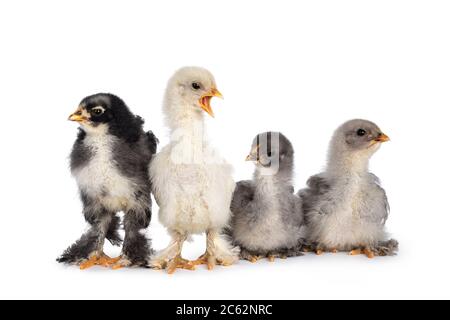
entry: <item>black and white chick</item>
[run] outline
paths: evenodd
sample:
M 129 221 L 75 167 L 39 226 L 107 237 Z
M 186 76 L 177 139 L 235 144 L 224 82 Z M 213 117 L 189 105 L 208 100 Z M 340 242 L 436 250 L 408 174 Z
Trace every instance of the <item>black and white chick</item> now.
M 302 245 L 301 230 L 303 222 L 303 216 L 301 198 L 295 194 L 292 182 L 294 173 L 294 150 L 292 144 L 283 134 L 276 132 L 267 132 L 258 135 L 253 142 L 251 152 L 246 161 L 254 161 L 256 168 L 253 180 L 249 181 L 240 181 L 235 190 L 231 206 L 233 217 L 228 231 L 233 239 L 233 244 L 239 246 L 241 250 L 241 258 L 253 262 L 266 257 L 272 262 L 277 258 L 284 258 L 302 255 Z
M 151 185 L 148 173 L 148 167 L 153 155 L 156 151 L 158 141 L 152 132 L 144 132 L 143 127 L 144 122 L 142 118 L 134 115 L 120 98 L 111 94 L 96 94 L 83 99 L 75 113 L 70 116 L 69 120 L 79 123 L 80 127 L 70 158 L 71 171 L 77 182 L 83 205 L 83 214 L 90 227 L 82 237 L 65 251 L 57 261 L 63 263 L 80 265 L 81 270 L 97 265 L 110 266 L 114 269 L 131 266 L 146 266 L 152 253 L 150 241 L 143 233 L 151 221 Z M 106 238 L 114 245 L 120 245 L 122 240 L 118 232 L 120 226 L 119 211 L 124 213 L 123 223 L 125 234 L 121 256 L 112 260 L 102 252 Z
M 394 255 L 398 248 L 397 241 L 389 239 L 385 229 L 385 224 L 389 214 L 389 205 L 385 190 L 381 187 L 379 179 L 369 171 L 369 160 L 380 147 L 383 142 L 389 141 L 388 136 L 383 133 L 377 125 L 369 121 L 356 119 L 347 122 L 337 129 L 331 141 L 328 158 L 328 162 L 325 172 L 310 178 L 308 182 L 308 188 L 301 190 L 299 194 L 303 201 L 303 208 L 305 213 L 307 241 L 318 254 L 328 251 L 330 252 L 349 251 L 351 255 L 364 254 L 368 257 Z

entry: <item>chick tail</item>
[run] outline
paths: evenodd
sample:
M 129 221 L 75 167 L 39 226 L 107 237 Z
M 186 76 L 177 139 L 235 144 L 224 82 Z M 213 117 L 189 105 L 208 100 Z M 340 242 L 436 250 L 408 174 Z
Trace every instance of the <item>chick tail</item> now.
M 380 242 L 374 250 L 375 255 L 380 256 L 395 256 L 397 253 L 399 249 L 399 243 L 398 241 L 394 239 L 390 239 L 390 240 Z

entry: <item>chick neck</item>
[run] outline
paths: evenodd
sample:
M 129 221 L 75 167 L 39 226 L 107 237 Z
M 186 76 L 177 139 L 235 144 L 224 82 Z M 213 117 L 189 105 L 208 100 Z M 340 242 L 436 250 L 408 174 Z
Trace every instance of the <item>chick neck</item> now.
M 254 173 L 254 180 L 256 184 L 256 192 L 263 195 L 267 194 L 268 189 L 267 188 L 268 185 L 274 187 L 277 192 L 279 192 L 291 187 L 293 178 L 293 161 L 285 159 L 283 163 L 280 163 L 278 169 L 276 166 L 272 167 L 264 167 L 257 165 L 256 169 Z
M 165 107 L 166 113 L 166 122 L 170 132 L 173 156 L 177 157 L 183 164 L 195 164 L 202 163 L 207 160 L 207 155 L 204 153 L 207 145 L 207 135 L 203 112 L 197 106 L 188 104 L 180 99 L 174 98 L 167 98 Z
M 328 161 L 326 171 L 331 177 L 338 178 L 363 177 L 369 170 L 369 163 L 372 153 L 370 150 L 365 151 L 365 150 L 354 151 L 350 150 L 346 147 L 337 147 L 335 143 L 331 145 L 328 156 Z

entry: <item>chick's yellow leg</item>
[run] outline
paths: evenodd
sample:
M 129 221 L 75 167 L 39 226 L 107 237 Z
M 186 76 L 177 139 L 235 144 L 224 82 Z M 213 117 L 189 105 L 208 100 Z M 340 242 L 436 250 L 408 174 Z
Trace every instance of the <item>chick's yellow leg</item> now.
M 203 265 L 203 264 L 207 266 L 208 270 L 213 270 L 216 265 L 226 266 L 230 266 L 235 262 L 235 258 L 229 254 L 228 256 L 220 253 L 219 247 L 216 243 L 216 239 L 218 241 L 219 234 L 215 231 L 208 231 L 207 234 L 207 245 L 206 252 L 196 260 L 192 262 L 195 265 Z
M 172 232 L 172 241 L 170 245 L 164 250 L 160 253 L 150 262 L 150 266 L 155 269 L 166 269 L 169 275 L 175 273 L 177 269 L 195 270 L 195 264 L 181 257 L 181 253 L 184 241 L 185 241 L 187 237 L 177 232 Z

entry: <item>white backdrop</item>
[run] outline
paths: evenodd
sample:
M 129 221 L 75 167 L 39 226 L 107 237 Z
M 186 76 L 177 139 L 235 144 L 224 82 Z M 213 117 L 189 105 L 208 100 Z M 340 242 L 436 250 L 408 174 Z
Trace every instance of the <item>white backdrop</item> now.
M 86 1 L 1 1 L 0 8 L 0 122 L 1 145 L 0 170 L 1 203 L 0 258 L 0 298 L 157 298 L 161 299 L 240 298 L 264 299 L 339 298 L 449 298 L 449 255 L 446 251 L 450 238 L 449 188 L 448 115 L 450 96 L 450 3 L 446 1 L 385 0 L 373 1 L 172 1 Z M 308 256 L 274 263 L 262 262 L 254 265 L 244 262 L 229 268 L 218 268 L 211 273 L 200 267 L 197 272 L 181 271 L 172 276 L 157 271 L 92 269 L 81 273 L 77 268 L 58 265 L 54 259 L 86 229 L 75 182 L 68 171 L 68 156 L 76 134 L 76 125 L 65 120 L 84 96 L 98 92 L 111 92 L 121 96 L 134 111 L 147 119 L 146 128 L 154 130 L 163 145 L 168 141 L 160 108 L 166 81 L 177 68 L 186 65 L 199 65 L 211 69 L 226 100 L 212 102 L 217 119 L 207 119 L 212 142 L 234 166 L 236 181 L 250 177 L 254 166 L 244 162 L 254 135 L 265 130 L 280 130 L 291 139 L 296 149 L 296 189 L 303 187 L 307 178 L 323 169 L 329 139 L 335 128 L 348 119 L 360 117 L 375 121 L 393 139 L 372 158 L 371 170 L 381 178 L 390 198 L 392 212 L 387 227 L 400 242 L 401 250 L 397 257 L 369 259 L 342 255 Z M 157 219 L 157 205 L 149 232 L 157 249 L 164 248 L 169 238 Z M 205 250 L 203 237 L 186 247 L 186 257 L 195 258 Z M 108 254 L 119 254 L 118 249 L 107 247 Z

